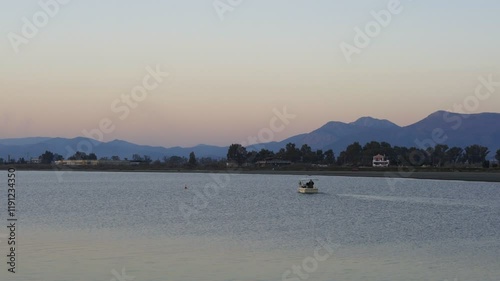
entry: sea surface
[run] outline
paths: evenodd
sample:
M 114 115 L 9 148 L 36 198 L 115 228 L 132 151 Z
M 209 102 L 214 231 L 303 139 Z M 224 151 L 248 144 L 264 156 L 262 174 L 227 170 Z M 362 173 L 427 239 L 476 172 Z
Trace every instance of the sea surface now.
M 297 194 L 298 176 L 270 175 L 161 173 L 69 172 L 62 173 L 17 171 L 16 274 L 7 271 L 7 227 L 0 228 L 0 280 L 39 281 L 78 281 L 82 280 L 123 281 L 177 280 L 182 281 L 243 281 L 306 280 L 332 281 L 357 280 L 375 281 L 390 280 L 476 281 L 500 280 L 500 187 L 498 183 L 375 178 L 329 177 L 315 176 L 320 193 L 313 195 Z M 7 172 L 0 173 L 0 213 L 1 225 L 7 225 Z

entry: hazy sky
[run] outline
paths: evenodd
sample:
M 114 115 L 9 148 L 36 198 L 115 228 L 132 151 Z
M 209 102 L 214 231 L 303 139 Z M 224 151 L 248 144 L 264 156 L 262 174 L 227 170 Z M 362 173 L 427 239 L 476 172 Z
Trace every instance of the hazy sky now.
M 39 136 L 81 137 L 83 130 L 99 129 L 99 122 L 108 117 L 115 129 L 104 134 L 105 140 L 122 139 L 142 144 L 169 146 L 189 146 L 201 143 L 223 145 L 245 140 L 270 127 L 274 109 L 284 109 L 296 116 L 284 129 L 274 134 L 274 140 L 281 140 L 295 134 L 311 131 L 332 120 L 351 122 L 362 116 L 388 119 L 400 125 L 409 125 L 437 110 L 452 110 L 454 104 L 462 104 L 466 98 L 473 95 L 480 76 L 494 75 L 500 81 L 500 15 L 500 1 L 461 1 L 401 0 L 399 14 L 392 14 L 390 22 L 371 38 L 369 46 L 363 47 L 347 61 L 340 47 L 342 42 L 355 46 L 355 26 L 361 29 L 374 20 L 372 13 L 387 9 L 389 1 L 361 0 L 338 1 L 332 0 L 219 0 L 219 7 L 233 3 L 234 7 L 224 13 L 222 21 L 211 0 L 114 0 L 66 0 L 44 21 L 44 12 L 38 1 L 2 1 L 0 5 L 0 138 Z M 154 69 L 157 65 L 170 75 L 127 113 L 117 110 L 121 95 L 129 96 L 134 88 L 142 85 L 148 66 Z M 473 112 L 500 112 L 499 90 L 488 99 L 481 102 Z M 38 32 L 22 34 L 28 29 L 23 18 L 33 23 L 35 17 L 39 25 Z M 12 42 L 17 42 L 19 53 L 15 52 Z

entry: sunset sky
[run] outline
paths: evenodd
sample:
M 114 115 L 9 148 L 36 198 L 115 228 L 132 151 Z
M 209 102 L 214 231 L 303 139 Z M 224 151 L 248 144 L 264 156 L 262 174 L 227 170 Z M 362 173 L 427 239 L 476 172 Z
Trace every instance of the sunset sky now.
M 274 140 L 278 141 L 293 135 L 311 131 L 332 120 L 350 122 L 364 116 L 388 119 L 399 125 L 411 124 L 438 110 L 454 110 L 454 104 L 462 104 L 467 97 L 473 95 L 480 76 L 492 75 L 500 80 L 499 0 L 459 1 L 401 0 L 399 14 L 392 14 L 390 22 L 348 63 L 340 47 L 342 42 L 354 45 L 356 26 L 363 30 L 374 18 L 371 12 L 385 10 L 391 0 L 342 1 L 328 0 L 267 0 L 219 1 L 237 3 L 220 17 L 212 0 L 113 0 L 65 0 L 36 33 L 15 48 L 12 43 L 13 33 L 22 37 L 26 18 L 33 23 L 33 16 L 45 13 L 38 1 L 3 1 L 0 5 L 0 138 L 40 136 L 59 137 L 81 137 L 83 131 L 98 128 L 102 119 L 111 120 L 114 130 L 104 134 L 105 140 L 121 139 L 141 144 L 170 146 L 190 146 L 198 144 L 228 145 L 255 136 L 264 128 L 269 128 L 274 115 L 273 109 L 284 109 L 296 116 L 283 131 L 275 133 Z M 154 69 L 158 66 L 170 75 L 124 116 L 111 107 L 123 95 L 130 95 L 133 88 L 142 85 L 148 67 Z M 486 101 L 482 101 L 474 112 L 500 112 L 500 89 Z

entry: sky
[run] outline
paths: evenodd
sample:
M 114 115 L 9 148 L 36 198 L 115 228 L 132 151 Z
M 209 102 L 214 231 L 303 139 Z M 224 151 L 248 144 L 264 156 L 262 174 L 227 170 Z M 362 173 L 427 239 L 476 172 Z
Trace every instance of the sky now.
M 279 141 L 294 135 L 312 131 L 330 121 L 352 122 L 363 116 L 387 119 L 401 126 L 412 124 L 438 110 L 460 111 L 467 113 L 484 112 L 500 112 L 500 90 L 463 110 L 456 106 L 472 100 L 480 77 L 492 76 L 494 81 L 500 81 L 500 38 L 498 34 L 500 1 L 487 1 L 363 0 L 340 1 L 330 0 L 166 0 L 162 1 L 144 0 L 41 0 L 35 1 L 1 1 L 0 9 L 0 138 L 43 136 L 54 137 L 74 137 L 88 135 L 107 141 L 121 139 L 140 144 L 185 147 L 199 144 L 224 145 L 243 142 L 251 138 L 266 141 Z M 348 54 L 341 46 L 350 46 Z

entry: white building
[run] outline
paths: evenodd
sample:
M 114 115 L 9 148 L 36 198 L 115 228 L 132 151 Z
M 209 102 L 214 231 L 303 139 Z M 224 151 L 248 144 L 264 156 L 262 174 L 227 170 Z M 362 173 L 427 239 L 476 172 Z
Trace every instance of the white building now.
M 373 156 L 372 165 L 374 167 L 388 167 L 390 163 L 390 161 L 389 160 L 385 160 L 385 155 L 382 155 L 378 154 L 378 155 Z

